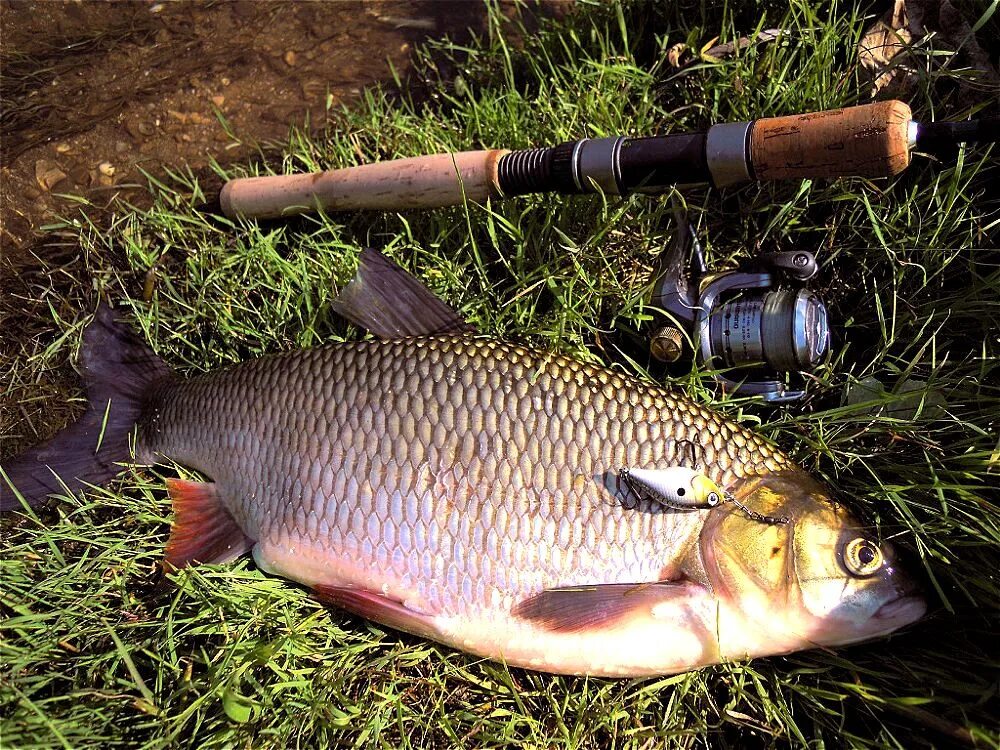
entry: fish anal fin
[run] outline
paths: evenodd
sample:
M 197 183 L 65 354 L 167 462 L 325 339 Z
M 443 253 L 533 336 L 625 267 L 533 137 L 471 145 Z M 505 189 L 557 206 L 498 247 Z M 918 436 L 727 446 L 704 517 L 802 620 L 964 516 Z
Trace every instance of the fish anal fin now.
M 407 607 L 405 603 L 385 595 L 362 588 L 316 584 L 313 588 L 313 596 L 323 603 L 333 605 L 348 612 L 402 631 L 433 639 L 438 638 L 440 634 L 434 622 L 434 617 Z
M 221 563 L 231 561 L 248 551 L 253 544 L 232 517 L 222 501 L 215 483 L 197 482 L 178 479 L 167 479 L 167 489 L 175 514 L 175 518 L 167 545 L 164 563 L 166 567 L 178 569 L 197 563 Z
M 518 603 L 511 613 L 551 632 L 574 633 L 608 627 L 632 616 L 644 614 L 656 618 L 656 608 L 666 602 L 689 595 L 694 584 L 685 580 L 644 583 L 605 584 L 546 589 Z
M 361 254 L 358 269 L 354 278 L 340 293 L 332 304 L 333 309 L 340 315 L 385 340 L 439 334 L 469 332 L 476 330 L 417 279 L 379 252 L 371 249 L 364 249 Z

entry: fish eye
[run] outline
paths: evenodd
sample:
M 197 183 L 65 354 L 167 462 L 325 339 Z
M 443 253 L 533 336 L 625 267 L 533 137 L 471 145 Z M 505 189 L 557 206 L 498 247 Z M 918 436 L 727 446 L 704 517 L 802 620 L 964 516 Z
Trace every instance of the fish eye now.
M 843 555 L 844 563 L 849 573 L 856 576 L 869 576 L 875 574 L 883 565 L 883 556 L 881 550 L 875 543 L 863 537 L 859 537 L 852 540 L 845 545 Z

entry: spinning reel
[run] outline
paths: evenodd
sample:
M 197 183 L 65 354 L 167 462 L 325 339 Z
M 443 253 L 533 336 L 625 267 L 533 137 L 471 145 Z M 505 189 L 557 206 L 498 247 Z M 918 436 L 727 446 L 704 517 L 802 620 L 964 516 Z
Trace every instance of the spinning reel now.
M 666 313 L 668 320 L 655 328 L 650 340 L 650 351 L 655 358 L 668 363 L 691 357 L 713 370 L 713 376 L 725 389 L 744 395 L 758 396 L 772 403 L 799 399 L 805 391 L 785 381 L 789 373 L 807 373 L 819 365 L 830 347 L 827 309 L 819 297 L 804 286 L 819 270 L 814 255 L 806 251 L 777 252 L 762 255 L 736 269 L 711 274 L 706 267 L 703 252 L 689 224 L 681 220 L 679 234 L 665 256 L 654 287 L 651 304 Z M 731 371 L 745 369 L 746 377 L 739 378 Z

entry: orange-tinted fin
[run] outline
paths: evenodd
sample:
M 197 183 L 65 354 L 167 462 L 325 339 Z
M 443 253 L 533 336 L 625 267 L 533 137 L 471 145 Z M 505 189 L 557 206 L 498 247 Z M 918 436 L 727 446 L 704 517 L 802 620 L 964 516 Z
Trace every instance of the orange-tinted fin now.
M 546 629 L 558 632 L 570 633 L 609 626 L 626 617 L 641 610 L 651 611 L 654 606 L 676 596 L 685 596 L 694 584 L 687 581 L 649 583 L 609 584 L 548 589 L 518 603 L 512 610 L 513 614 Z
M 234 521 L 221 499 L 216 484 L 175 479 L 167 479 L 167 489 L 174 509 L 175 517 L 165 555 L 165 565 L 177 569 L 196 563 L 221 563 L 231 561 L 248 551 L 254 543 Z
M 400 601 L 365 589 L 317 584 L 313 589 L 314 596 L 321 602 L 333 605 L 354 614 L 380 623 L 396 629 L 433 639 L 437 636 L 438 630 L 433 623 L 433 616 L 413 610 Z
M 343 317 L 365 328 L 381 339 L 388 340 L 417 336 L 474 331 L 472 326 L 417 279 L 382 254 L 372 249 L 364 249 L 361 254 L 358 269 L 354 278 L 340 293 L 332 304 L 333 309 Z

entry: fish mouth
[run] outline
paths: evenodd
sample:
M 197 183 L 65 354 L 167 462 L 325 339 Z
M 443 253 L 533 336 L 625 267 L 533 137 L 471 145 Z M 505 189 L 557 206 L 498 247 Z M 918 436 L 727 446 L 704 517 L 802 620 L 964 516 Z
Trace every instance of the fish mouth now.
M 914 594 L 907 594 L 892 600 L 881 606 L 875 613 L 873 619 L 880 620 L 900 621 L 904 623 L 914 622 L 924 616 L 927 610 L 927 604 L 921 596 Z

